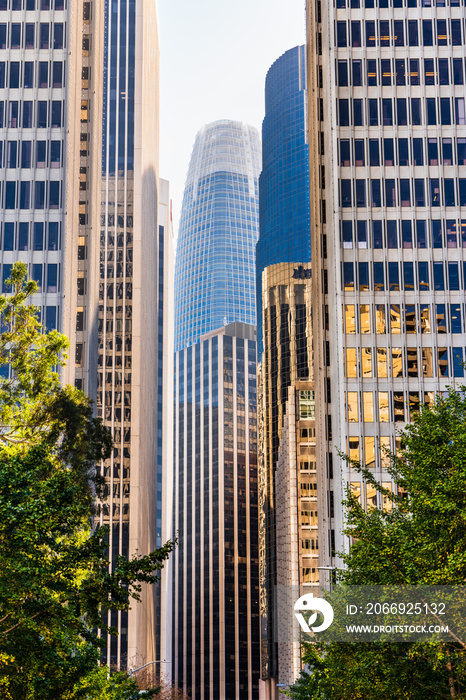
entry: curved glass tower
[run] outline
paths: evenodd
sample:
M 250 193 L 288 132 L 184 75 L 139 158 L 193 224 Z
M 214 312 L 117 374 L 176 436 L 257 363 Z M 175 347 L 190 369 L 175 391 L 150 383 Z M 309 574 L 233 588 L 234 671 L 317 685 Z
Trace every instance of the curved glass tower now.
M 261 308 L 262 298 L 261 282 L 263 270 L 270 265 L 288 262 L 305 263 L 310 261 L 311 252 L 310 229 L 309 156 L 306 122 L 307 105 L 305 46 L 298 46 L 287 51 L 273 63 L 267 74 L 265 86 L 265 115 L 262 128 L 262 151 L 263 167 L 259 182 L 260 218 L 260 236 L 256 249 L 258 328 L 258 357 L 261 358 L 263 333 Z
M 238 321 L 250 324 L 256 323 L 255 292 L 255 247 L 258 236 L 258 178 L 261 166 L 261 146 L 258 130 L 244 123 L 223 120 L 204 126 L 197 134 L 192 154 L 185 187 L 178 238 L 175 274 L 175 351 L 196 343 L 206 333 L 230 323 Z

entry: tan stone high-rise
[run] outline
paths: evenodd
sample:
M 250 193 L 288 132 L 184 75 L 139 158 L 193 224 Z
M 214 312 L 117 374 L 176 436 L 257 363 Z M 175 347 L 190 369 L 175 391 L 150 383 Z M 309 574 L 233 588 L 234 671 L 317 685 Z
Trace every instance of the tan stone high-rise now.
M 164 358 L 171 356 L 169 334 L 161 334 L 167 319 L 167 279 L 163 273 L 169 257 L 171 226 L 159 227 L 158 126 L 158 47 L 155 3 L 144 3 L 140 0 L 84 0 L 0 0 L 0 164 L 0 209 L 2 281 L 7 278 L 14 260 L 24 260 L 41 288 L 34 299 L 48 328 L 58 328 L 70 337 L 70 362 L 64 373 L 64 380 L 81 388 L 95 398 L 97 411 L 114 433 L 115 447 L 111 460 L 102 468 L 110 497 L 102 512 L 101 523 L 110 525 L 110 557 L 149 552 L 161 542 L 161 507 L 162 467 L 168 443 L 162 437 L 164 380 L 172 373 L 163 371 Z M 109 638 L 105 661 L 125 668 L 159 659 L 155 590 L 144 589 L 142 603 L 133 605 L 129 614 L 112 613 L 108 621 L 121 631 L 118 637 Z

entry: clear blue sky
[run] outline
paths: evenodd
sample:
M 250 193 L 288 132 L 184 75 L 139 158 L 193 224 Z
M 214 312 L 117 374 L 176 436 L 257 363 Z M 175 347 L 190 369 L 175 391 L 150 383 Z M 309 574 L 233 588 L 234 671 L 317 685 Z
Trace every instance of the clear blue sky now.
M 283 52 L 305 41 L 305 0 L 157 0 L 161 62 L 160 176 L 170 181 L 176 232 L 185 178 L 196 133 L 204 124 L 220 119 L 230 119 L 248 122 L 260 130 L 264 112 L 264 83 L 268 68 Z

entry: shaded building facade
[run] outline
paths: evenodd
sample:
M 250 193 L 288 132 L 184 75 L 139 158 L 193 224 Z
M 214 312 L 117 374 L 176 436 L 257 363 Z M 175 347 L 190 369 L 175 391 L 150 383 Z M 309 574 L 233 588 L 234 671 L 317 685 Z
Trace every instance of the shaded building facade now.
M 300 662 L 299 649 L 279 647 L 277 635 L 276 585 L 300 586 L 309 577 L 301 560 L 301 540 L 298 513 L 298 489 L 301 480 L 298 418 L 299 410 L 295 406 L 300 390 L 313 392 L 312 374 L 311 302 L 309 158 L 307 135 L 307 87 L 305 47 L 301 46 L 286 51 L 269 69 L 265 85 L 266 114 L 263 123 L 263 169 L 260 177 L 259 200 L 260 235 L 256 250 L 256 272 L 258 319 L 258 386 L 259 408 L 258 418 L 259 520 L 261 633 L 261 676 L 265 697 L 276 697 L 276 683 L 291 681 Z M 282 435 L 287 439 L 282 446 Z

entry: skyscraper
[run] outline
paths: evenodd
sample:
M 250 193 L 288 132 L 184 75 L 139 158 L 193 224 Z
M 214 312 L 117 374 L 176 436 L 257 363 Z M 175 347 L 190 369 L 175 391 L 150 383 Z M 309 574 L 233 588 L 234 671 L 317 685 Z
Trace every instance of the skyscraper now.
M 311 521 L 310 507 L 315 514 L 315 468 L 313 439 L 308 438 L 310 413 L 302 414 L 301 406 L 313 405 L 312 367 L 309 160 L 307 137 L 307 110 L 305 46 L 290 49 L 273 63 L 267 75 L 265 87 L 266 112 L 263 124 L 263 166 L 259 189 L 260 237 L 256 249 L 258 325 L 258 435 L 260 586 L 261 638 L 261 674 L 267 697 L 275 697 L 277 682 L 292 683 L 300 666 L 299 646 L 280 642 L 277 636 L 276 586 L 314 586 L 317 576 L 316 549 L 312 553 L 304 547 L 315 538 L 316 516 Z
M 434 393 L 463 379 L 466 218 L 466 163 L 464 6 L 457 0 L 448 3 L 411 0 L 368 0 L 364 2 L 339 0 L 335 3 L 308 2 L 308 59 L 314 321 L 316 364 L 316 430 L 319 500 L 329 516 L 321 524 L 319 555 L 323 566 L 340 564 L 335 552 L 349 546 L 340 533 L 343 525 L 342 489 L 347 483 L 364 507 L 383 506 L 374 490 L 338 456 L 337 448 L 362 461 L 387 488 L 393 488 L 379 445 L 396 449 L 396 433 Z
M 40 289 L 33 299 L 47 328 L 58 328 L 70 337 L 70 362 L 63 372 L 63 381 L 77 385 L 96 399 L 97 411 L 114 433 L 115 447 L 111 460 L 103 468 L 110 498 L 103 509 L 101 522 L 111 524 L 110 557 L 153 550 L 160 539 L 161 518 L 162 440 L 160 433 L 160 378 L 164 379 L 160 304 L 166 284 L 161 276 L 162 236 L 158 228 L 158 61 L 155 5 L 132 0 L 86 1 L 80 4 L 66 0 L 0 0 L 0 216 L 2 282 L 7 278 L 14 260 L 24 260 Z M 144 588 L 143 601 L 128 613 L 113 613 L 109 622 L 120 630 L 120 636 L 109 640 L 105 661 L 118 665 L 156 659 L 153 591 Z
M 171 667 L 175 684 L 192 693 L 194 699 L 258 698 L 259 662 L 258 553 L 257 536 L 257 441 L 256 354 L 254 276 L 255 263 L 254 250 L 258 234 L 258 179 L 260 163 L 260 141 L 256 130 L 242 123 L 223 121 L 204 127 L 197 136 L 188 173 L 179 233 L 175 279 L 175 352 L 174 501 L 173 528 L 180 540 L 173 557 L 172 598 L 173 614 Z
M 256 129 L 240 122 L 217 121 L 202 128 L 196 137 L 185 186 L 178 238 L 175 277 L 175 351 L 198 341 L 203 334 L 234 321 L 255 324 L 256 318 L 254 287 L 255 274 L 254 263 L 254 250 L 258 234 L 257 179 L 260 169 L 260 142 Z

